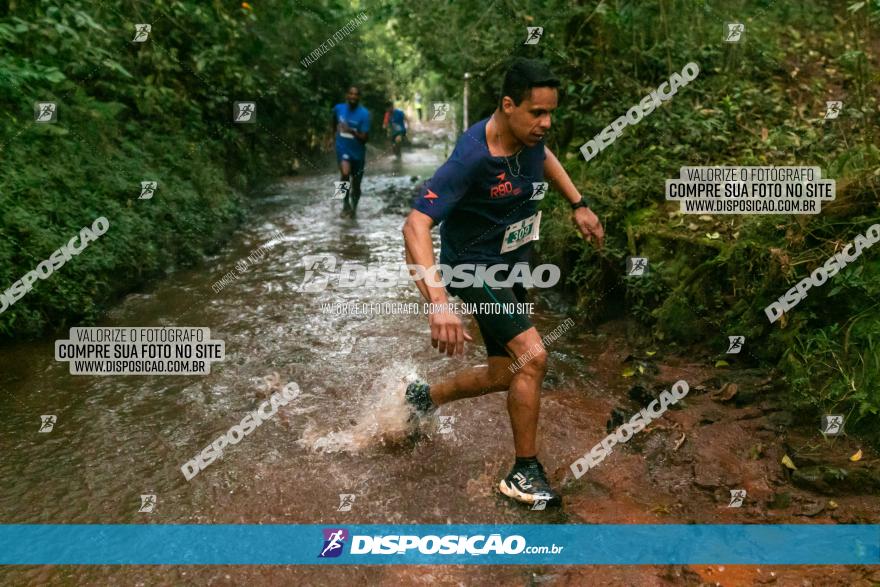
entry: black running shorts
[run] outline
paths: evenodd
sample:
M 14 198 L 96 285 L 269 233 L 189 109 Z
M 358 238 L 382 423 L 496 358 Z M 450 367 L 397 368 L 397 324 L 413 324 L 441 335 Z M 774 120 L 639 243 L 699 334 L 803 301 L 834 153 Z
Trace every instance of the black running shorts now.
M 518 282 L 511 287 L 491 288 L 485 284 L 481 287 L 459 287 L 447 286 L 447 291 L 459 298 L 466 304 L 473 305 L 477 310 L 473 315 L 477 322 L 487 351 L 487 356 L 510 357 L 505 345 L 515 337 L 533 326 L 523 307 L 526 303 L 527 295 L 525 287 Z

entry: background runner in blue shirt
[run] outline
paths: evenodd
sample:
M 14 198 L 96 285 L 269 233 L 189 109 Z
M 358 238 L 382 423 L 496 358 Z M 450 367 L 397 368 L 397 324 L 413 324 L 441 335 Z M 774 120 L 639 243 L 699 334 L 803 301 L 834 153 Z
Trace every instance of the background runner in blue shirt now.
M 543 143 L 551 124 L 551 113 L 557 106 L 559 82 L 543 62 L 519 58 L 512 63 L 504 78 L 497 109 L 490 118 L 479 122 L 462 134 L 450 159 L 421 187 L 403 229 L 407 263 L 429 268 L 435 264 L 431 228 L 441 224 L 441 261 L 454 267 L 462 263 L 513 264 L 525 261 L 539 230 L 540 216 L 536 202 L 545 196 L 544 178 L 571 203 L 573 222 L 584 237 L 602 247 L 604 231 L 596 215 L 591 211 L 554 154 Z M 541 388 L 546 369 L 547 355 L 541 337 L 524 312 L 477 312 L 475 316 L 486 346 L 489 365 L 469 368 L 433 385 L 417 381 L 406 388 L 406 398 L 417 416 L 427 415 L 443 403 L 496 391 L 508 391 L 507 406 L 513 432 L 515 463 L 509 475 L 499 483 L 499 490 L 510 498 L 530 504 L 560 505 L 561 497 L 551 487 L 538 460 L 536 443 Z M 446 287 L 422 279 L 415 281 L 421 293 L 433 306 L 429 318 L 433 347 L 450 356 L 463 353 L 465 341 L 472 340 L 463 327 L 460 317 L 449 310 Z M 493 288 L 475 284 L 469 287 L 450 287 L 450 291 L 469 304 L 512 304 L 526 300 L 523 285 Z
M 401 158 L 401 151 L 402 143 L 406 135 L 407 127 L 406 115 L 402 110 L 394 108 L 392 100 L 386 103 L 386 119 L 384 123 L 385 128 L 390 130 L 390 135 L 392 144 L 392 148 L 397 158 Z
M 333 108 L 333 115 L 331 125 L 331 130 L 335 135 L 335 146 L 341 181 L 350 182 L 350 188 L 344 199 L 342 214 L 354 216 L 361 193 L 361 182 L 364 170 L 366 150 L 364 145 L 367 141 L 370 128 L 370 114 L 364 107 L 359 105 L 360 97 L 360 89 L 356 86 L 352 86 L 347 90 L 346 103 L 337 104 Z

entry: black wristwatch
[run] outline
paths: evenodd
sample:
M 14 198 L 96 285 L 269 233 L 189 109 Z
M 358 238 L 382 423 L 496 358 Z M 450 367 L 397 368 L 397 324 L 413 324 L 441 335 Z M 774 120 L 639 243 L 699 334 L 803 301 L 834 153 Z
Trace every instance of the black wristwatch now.
M 582 197 L 578 202 L 574 203 L 570 203 L 572 210 L 575 210 L 579 208 L 588 208 L 589 206 L 586 199 Z

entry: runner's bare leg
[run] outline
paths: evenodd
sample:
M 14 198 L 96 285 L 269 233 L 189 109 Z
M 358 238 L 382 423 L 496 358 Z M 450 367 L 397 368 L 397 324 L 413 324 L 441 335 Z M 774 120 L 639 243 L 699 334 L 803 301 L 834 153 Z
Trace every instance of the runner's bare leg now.
M 513 359 L 506 357 L 489 357 L 487 366 L 474 367 L 457 373 L 451 378 L 431 386 L 430 395 L 435 404 L 439 405 L 460 399 L 478 396 L 493 392 L 508 390 L 507 406 L 513 432 L 516 455 L 520 457 L 531 457 L 537 454 L 536 438 L 540 406 L 540 390 L 546 371 L 547 355 L 542 345 L 539 332 L 533 327 L 513 338 L 506 346 L 515 357 L 523 356 L 531 349 L 533 358 L 513 374 L 508 367 L 513 363 Z
M 466 369 L 457 373 L 450 378 L 431 386 L 430 395 L 435 404 L 439 405 L 461 399 L 475 397 L 489 393 L 507 390 L 513 375 L 508 368 L 513 362 L 510 357 L 488 357 L 488 365 L 483 365 Z
M 507 405 L 513 432 L 516 457 L 532 457 L 537 455 L 537 432 L 540 407 L 540 391 L 547 368 L 547 355 L 537 329 L 533 327 L 513 338 L 506 346 L 516 357 L 520 357 L 531 351 L 533 358 L 522 366 L 512 378 L 507 400 Z

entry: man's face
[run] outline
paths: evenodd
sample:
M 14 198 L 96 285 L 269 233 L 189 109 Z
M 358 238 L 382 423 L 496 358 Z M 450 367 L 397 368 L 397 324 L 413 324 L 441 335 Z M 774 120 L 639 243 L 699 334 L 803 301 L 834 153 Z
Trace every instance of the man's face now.
M 353 108 L 357 106 L 359 102 L 360 96 L 359 90 L 353 87 L 348 89 L 346 97 L 347 102 L 349 106 Z
M 557 88 L 543 87 L 531 88 L 530 95 L 517 106 L 510 97 L 505 97 L 502 103 L 502 109 L 507 116 L 510 127 L 516 139 L 527 146 L 533 146 L 542 140 L 551 126 L 551 112 L 557 108 L 558 98 Z

